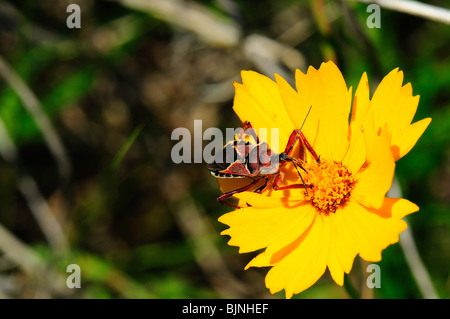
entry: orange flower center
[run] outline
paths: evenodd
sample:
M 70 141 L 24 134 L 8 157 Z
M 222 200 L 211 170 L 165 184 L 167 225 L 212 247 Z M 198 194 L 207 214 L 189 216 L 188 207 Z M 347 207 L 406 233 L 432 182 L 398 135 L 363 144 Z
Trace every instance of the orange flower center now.
M 334 161 L 330 161 L 320 157 L 320 163 L 304 163 L 304 167 L 308 174 L 305 177 L 305 182 L 314 186 L 310 189 L 308 189 L 307 198 L 318 211 L 326 214 L 335 212 L 337 208 L 345 203 L 349 198 L 355 183 L 355 181 L 347 167 L 341 163 Z

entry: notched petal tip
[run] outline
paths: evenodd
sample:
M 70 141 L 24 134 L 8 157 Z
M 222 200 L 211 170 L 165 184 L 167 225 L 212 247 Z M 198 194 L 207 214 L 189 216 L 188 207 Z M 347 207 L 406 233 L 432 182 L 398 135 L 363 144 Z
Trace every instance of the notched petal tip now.
M 408 153 L 412 149 L 428 127 L 432 120 L 431 118 L 426 118 L 421 120 L 410 125 L 400 132 L 396 134 L 393 134 L 392 138 L 391 149 L 394 156 L 395 161 L 397 161 Z

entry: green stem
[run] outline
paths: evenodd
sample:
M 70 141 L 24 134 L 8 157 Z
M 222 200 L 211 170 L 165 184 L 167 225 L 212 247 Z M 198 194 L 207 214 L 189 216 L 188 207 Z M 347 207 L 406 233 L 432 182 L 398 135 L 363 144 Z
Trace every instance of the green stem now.
M 359 299 L 361 298 L 359 293 L 355 288 L 351 282 L 350 277 L 349 278 L 348 274 L 344 274 L 344 287 L 347 292 L 352 299 Z

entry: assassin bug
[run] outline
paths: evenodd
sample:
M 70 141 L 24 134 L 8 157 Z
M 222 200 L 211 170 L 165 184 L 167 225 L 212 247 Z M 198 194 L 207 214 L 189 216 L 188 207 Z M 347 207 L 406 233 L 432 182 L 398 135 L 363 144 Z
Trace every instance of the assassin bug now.
M 271 150 L 266 142 L 260 143 L 259 139 L 255 131 L 250 122 L 246 121 L 243 125 L 242 129 L 237 135 L 237 139 L 229 142 L 223 147 L 223 154 L 226 160 L 222 163 L 213 162 L 207 166 L 211 174 L 217 178 L 249 178 L 252 180 L 249 184 L 234 190 L 224 193 L 217 198 L 217 201 L 225 205 L 235 208 L 242 208 L 238 206 L 224 201 L 235 194 L 249 190 L 251 188 L 263 178 L 265 182 L 253 192 L 260 193 L 266 188 L 270 178 L 271 179 L 274 190 L 280 190 L 298 188 L 305 188 L 306 192 L 308 187 L 313 186 L 305 184 L 297 168 L 304 170 L 301 161 L 291 156 L 292 151 L 297 140 L 301 138 L 300 151 L 300 158 L 305 159 L 304 146 L 308 149 L 317 162 L 320 162 L 319 158 L 301 131 L 302 128 L 311 109 L 311 106 L 300 129 L 295 129 L 291 134 L 289 138 L 284 152 L 279 154 Z M 284 186 L 280 186 L 283 179 L 283 174 L 279 169 L 289 162 L 293 163 L 303 184 L 295 184 Z M 252 137 L 256 143 L 247 140 L 246 135 Z

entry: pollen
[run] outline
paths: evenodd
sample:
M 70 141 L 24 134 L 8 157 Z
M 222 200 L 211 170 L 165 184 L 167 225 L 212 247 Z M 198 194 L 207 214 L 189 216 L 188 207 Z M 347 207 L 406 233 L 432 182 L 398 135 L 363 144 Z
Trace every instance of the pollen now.
M 321 157 L 320 159 L 320 163 L 305 163 L 304 167 L 307 173 L 305 177 L 305 183 L 312 185 L 312 188 L 308 189 L 306 196 L 313 206 L 315 206 L 318 211 L 325 214 L 334 213 L 338 208 L 346 203 L 350 197 L 355 183 L 355 181 L 351 173 L 346 166 L 339 162 L 334 161 L 330 161 Z

